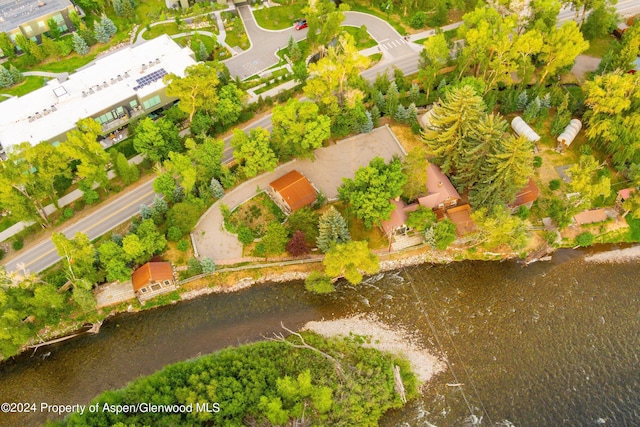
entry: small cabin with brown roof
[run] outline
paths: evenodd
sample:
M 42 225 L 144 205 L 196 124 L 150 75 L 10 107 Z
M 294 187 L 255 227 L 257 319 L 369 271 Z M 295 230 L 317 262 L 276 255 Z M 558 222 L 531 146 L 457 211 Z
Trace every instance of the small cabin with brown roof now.
M 134 293 L 141 303 L 162 294 L 170 292 L 177 289 L 175 277 L 172 266 L 169 262 L 148 262 L 134 271 L 132 274 L 132 282 Z
M 282 208 L 285 213 L 290 214 L 301 208 L 312 204 L 317 199 L 317 192 L 309 180 L 296 170 L 293 170 L 269 184 L 271 189 L 270 193 L 275 202 Z
M 415 203 L 408 205 L 401 200 L 389 200 L 394 206 L 394 210 L 391 212 L 389 220 L 383 221 L 381 222 L 381 226 L 387 237 L 387 238 L 391 239 L 394 234 L 404 234 L 408 229 L 406 223 L 409 213 L 418 210 L 419 204 Z
M 530 178 L 528 184 L 519 192 L 515 196 L 514 202 L 508 205 L 512 212 L 521 206 L 525 206 L 530 209 L 535 201 L 537 200 L 539 193 L 539 189 L 536 185 L 532 178 Z
M 574 215 L 574 219 L 577 225 L 584 225 L 596 223 L 606 221 L 608 217 L 604 209 L 596 209 L 592 210 L 587 210 Z

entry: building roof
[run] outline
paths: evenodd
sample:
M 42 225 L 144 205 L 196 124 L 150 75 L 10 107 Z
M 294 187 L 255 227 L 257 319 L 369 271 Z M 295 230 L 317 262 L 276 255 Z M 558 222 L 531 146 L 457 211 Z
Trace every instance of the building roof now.
M 43 141 L 48 141 L 73 129 L 79 119 L 96 116 L 108 108 L 121 104 L 134 97 L 143 100 L 165 87 L 161 77 L 154 81 L 149 81 L 154 76 L 159 76 L 163 70 L 183 77 L 185 68 L 196 63 L 189 48 L 182 48 L 166 34 L 139 45 L 129 46 L 97 60 L 93 63 L 70 75 L 68 79 L 62 83 L 55 79 L 49 81 L 44 87 L 20 97 L 11 98 L 0 103 L 0 143 L 6 149 L 23 142 L 29 142 L 33 145 Z M 139 80 L 148 83 L 141 87 Z
M 578 225 L 583 225 L 601 222 L 607 220 L 607 216 L 604 209 L 596 209 L 594 210 L 590 210 L 584 211 L 575 215 L 574 219 Z
M 48 15 L 57 11 L 61 11 L 68 8 L 73 8 L 72 3 L 68 0 L 0 0 L 0 32 L 9 32 L 15 29 L 22 24 L 35 20 L 40 17 Z
M 467 204 L 451 208 L 446 211 L 446 217 L 450 219 L 456 226 L 456 232 L 458 236 L 462 236 L 475 230 L 476 226 L 470 216 L 471 210 L 470 206 Z
M 449 199 L 460 199 L 460 195 L 447 177 L 443 174 L 438 166 L 430 163 L 427 167 L 427 185 L 428 195 L 418 199 L 420 205 L 433 209 L 437 209 L 438 205 Z
M 132 281 L 134 292 L 135 292 L 148 285 L 152 282 L 159 282 L 167 280 L 174 281 L 173 271 L 170 262 L 148 262 L 134 271 L 132 274 Z
M 394 210 L 391 212 L 389 220 L 383 221 L 381 223 L 382 228 L 387 236 L 391 235 L 394 229 L 401 226 L 405 224 L 409 213 L 417 210 L 420 204 L 414 203 L 410 205 L 406 205 L 402 200 L 397 201 L 395 200 L 389 200 L 394 206 Z
M 532 178 L 530 178 L 528 183 L 521 191 L 516 194 L 514 202 L 508 206 L 513 209 L 518 207 L 536 201 L 539 194 L 539 189 L 536 185 Z
M 317 196 L 316 191 L 308 180 L 301 174 L 298 171 L 294 170 L 270 183 L 271 188 L 282 197 L 292 211 L 295 211 L 303 207 L 311 204 L 316 200 Z
M 623 201 L 627 200 L 635 190 L 634 188 L 626 188 L 618 191 L 618 197 Z

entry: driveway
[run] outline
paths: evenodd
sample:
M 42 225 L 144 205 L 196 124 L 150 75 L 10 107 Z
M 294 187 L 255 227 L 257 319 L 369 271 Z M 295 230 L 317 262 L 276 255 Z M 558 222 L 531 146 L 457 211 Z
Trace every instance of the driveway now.
M 246 51 L 225 61 L 224 62 L 228 68 L 232 76 L 239 76 L 242 80 L 278 63 L 279 59 L 275 53 L 281 48 L 286 47 L 290 36 L 293 36 L 296 42 L 306 38 L 307 29 L 297 31 L 292 27 L 288 29 L 277 31 L 266 30 L 258 26 L 252 13 L 249 6 L 242 6 L 237 9 L 244 23 L 246 32 L 251 43 L 251 47 Z
M 232 76 L 239 76 L 242 80 L 278 63 L 279 59 L 276 54 L 277 50 L 286 47 L 290 36 L 293 36 L 296 41 L 306 39 L 308 29 L 296 31 L 293 27 L 293 22 L 290 28 L 276 31 L 264 29 L 257 24 L 249 6 L 240 6 L 238 11 L 244 23 L 247 34 L 251 43 L 250 49 L 236 56 L 224 61 Z M 370 35 L 379 43 L 383 53 L 390 55 L 393 59 L 415 54 L 414 48 L 389 24 L 383 20 L 372 15 L 358 12 L 345 12 L 345 20 L 342 25 L 358 27 L 365 25 Z M 421 48 L 416 45 L 417 50 Z
M 395 156 L 404 157 L 404 152 L 389 128 L 385 126 L 376 129 L 368 134 L 361 134 L 341 141 L 336 144 L 315 151 L 316 160 L 312 161 L 308 159 L 295 160 L 278 167 L 275 171 L 261 175 L 238 186 L 213 205 L 200 219 L 193 232 L 199 256 L 206 256 L 215 260 L 217 264 L 231 264 L 243 261 L 242 256 L 242 245 L 235 236 L 223 230 L 223 221 L 219 206 L 221 202 L 233 209 L 245 201 L 256 195 L 259 190 L 266 190 L 271 182 L 294 169 L 302 173 L 329 199 L 335 199 L 338 195 L 337 189 L 342 182 L 342 177 L 353 178 L 357 169 L 368 164 L 374 157 L 379 156 L 388 160 Z

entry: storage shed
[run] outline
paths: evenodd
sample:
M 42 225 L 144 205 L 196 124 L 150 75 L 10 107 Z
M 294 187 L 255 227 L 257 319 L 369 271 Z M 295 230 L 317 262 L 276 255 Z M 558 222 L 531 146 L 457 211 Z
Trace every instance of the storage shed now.
M 516 134 L 520 136 L 525 136 L 529 140 L 534 143 L 540 140 L 541 137 L 519 116 L 517 116 L 512 120 L 511 125 L 512 129 L 516 132 Z
M 569 147 L 581 129 L 582 125 L 581 121 L 577 119 L 572 119 L 563 132 L 559 135 L 557 139 L 558 143 L 564 145 L 565 147 Z

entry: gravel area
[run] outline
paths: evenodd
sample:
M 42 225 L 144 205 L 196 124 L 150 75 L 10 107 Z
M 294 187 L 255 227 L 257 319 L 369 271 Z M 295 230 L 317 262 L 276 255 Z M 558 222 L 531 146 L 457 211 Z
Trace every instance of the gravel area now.
M 585 261 L 589 262 L 602 263 L 622 263 L 636 260 L 640 260 L 640 246 L 637 246 L 629 248 L 609 251 L 585 257 Z
M 415 339 L 406 332 L 397 327 L 393 329 L 382 323 L 373 315 L 364 316 L 360 315 L 354 317 L 328 321 L 315 321 L 309 322 L 302 328 L 327 337 L 346 336 L 350 333 L 369 337 L 371 341 L 363 346 L 365 346 L 405 357 L 410 363 L 414 373 L 423 385 L 436 374 L 445 369 L 445 364 L 425 348 L 417 344 Z

